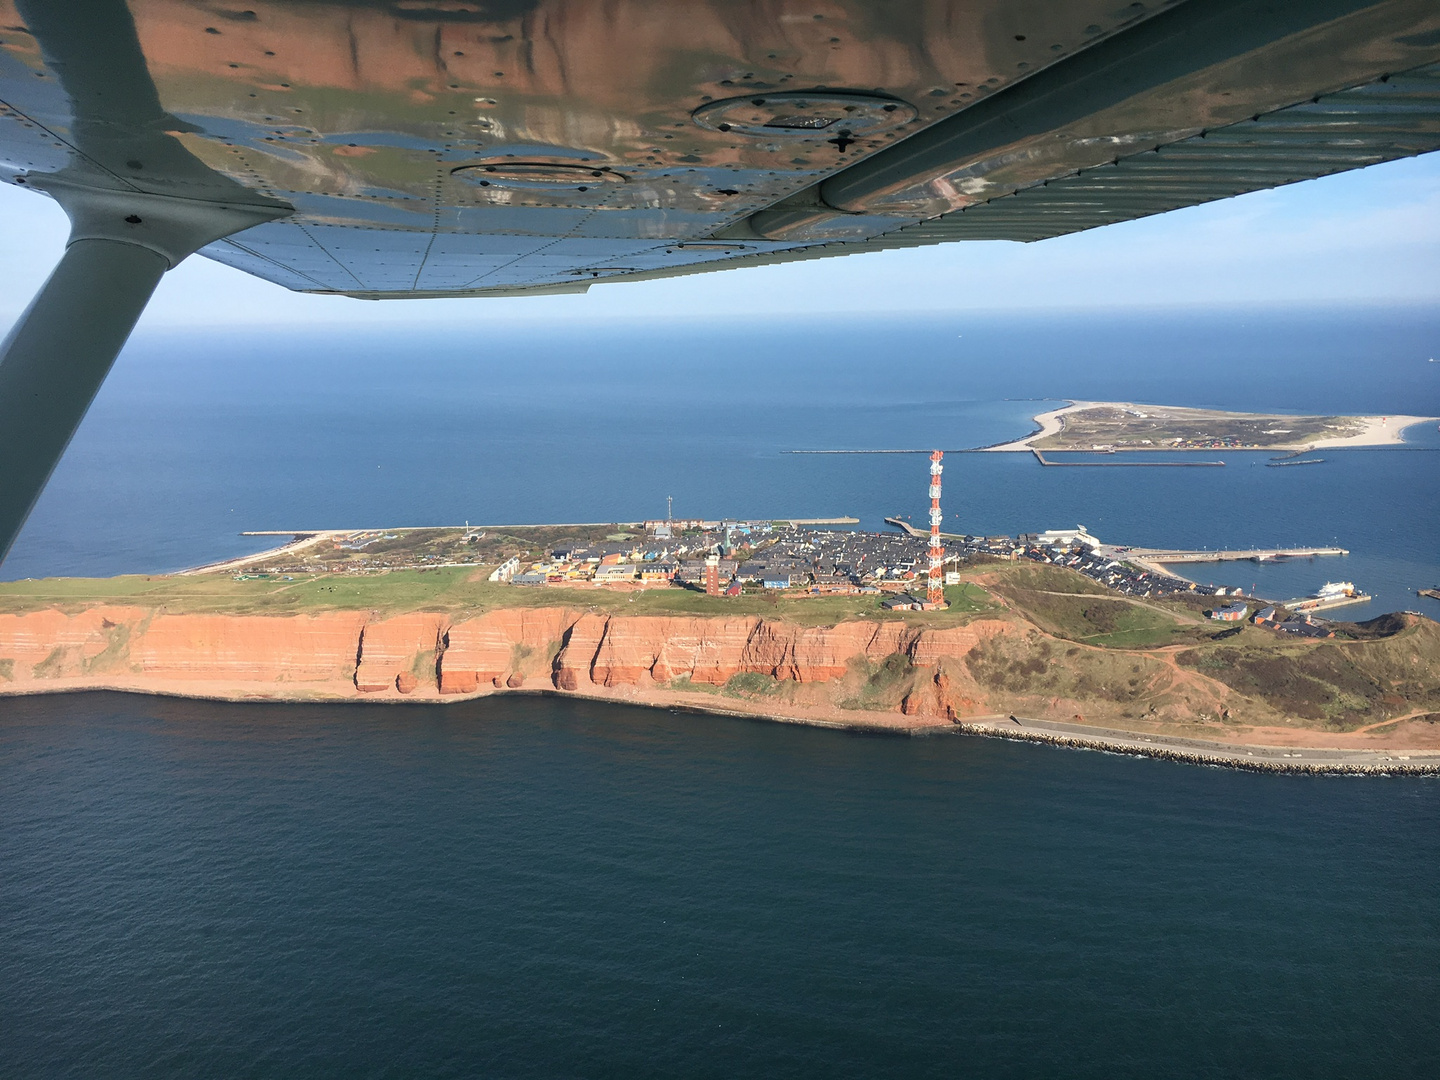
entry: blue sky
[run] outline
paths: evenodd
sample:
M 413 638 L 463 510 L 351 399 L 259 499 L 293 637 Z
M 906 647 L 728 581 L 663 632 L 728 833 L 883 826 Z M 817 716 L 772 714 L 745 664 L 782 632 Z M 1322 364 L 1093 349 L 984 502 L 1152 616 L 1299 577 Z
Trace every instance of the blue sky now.
M 965 243 L 702 275 L 667 281 L 597 286 L 584 296 L 379 302 L 299 295 L 195 256 L 166 276 L 141 326 L 352 324 L 356 323 L 458 325 L 492 321 L 631 320 L 778 315 L 1003 311 L 1257 305 L 1293 307 L 1440 302 L 1440 154 L 1432 154 L 1038 243 Z M 18 315 L 59 257 L 66 234 L 65 216 L 50 199 L 3 184 L 0 188 L 0 320 L 7 325 Z

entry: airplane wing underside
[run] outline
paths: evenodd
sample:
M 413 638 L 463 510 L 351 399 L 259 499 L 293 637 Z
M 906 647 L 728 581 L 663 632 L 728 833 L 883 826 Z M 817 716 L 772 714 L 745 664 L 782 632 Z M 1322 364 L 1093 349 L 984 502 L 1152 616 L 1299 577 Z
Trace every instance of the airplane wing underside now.
M 71 0 L 0 0 L 0 177 L 53 192 L 57 184 L 279 208 L 280 216 L 206 245 L 202 254 L 295 290 L 375 298 L 576 292 L 597 281 L 631 280 L 959 240 L 1037 240 L 1440 148 L 1440 11 L 1431 0 L 1192 0 L 1123 5 L 1119 0 L 613 0 Z

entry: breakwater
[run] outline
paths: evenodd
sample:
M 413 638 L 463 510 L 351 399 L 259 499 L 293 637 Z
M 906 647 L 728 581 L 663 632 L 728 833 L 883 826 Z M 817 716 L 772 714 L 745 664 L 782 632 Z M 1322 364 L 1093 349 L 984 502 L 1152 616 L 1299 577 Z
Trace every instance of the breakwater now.
M 1067 749 L 1086 750 L 1261 773 L 1323 775 L 1440 775 L 1440 753 L 1416 754 L 1330 751 L 1301 748 L 1248 747 L 1115 731 L 1040 730 L 1032 726 L 1038 721 L 1024 721 L 1012 726 L 1004 722 L 957 722 L 956 729 L 959 734 L 1049 745 Z
M 1047 458 L 1038 448 L 1030 447 L 1031 451 L 1037 461 L 1044 467 L 1224 467 L 1225 461 L 1191 461 L 1185 460 L 1169 461 L 1134 460 L 1119 458 L 1106 461 L 1058 461 Z M 1115 451 L 1070 451 L 1082 453 L 1115 453 Z
M 1122 549 L 1125 557 L 1142 559 L 1157 563 L 1190 563 L 1236 561 L 1248 561 L 1263 562 L 1279 559 L 1306 558 L 1324 556 L 1347 556 L 1350 550 L 1339 547 L 1312 547 L 1245 549 L 1160 549 L 1131 547 Z

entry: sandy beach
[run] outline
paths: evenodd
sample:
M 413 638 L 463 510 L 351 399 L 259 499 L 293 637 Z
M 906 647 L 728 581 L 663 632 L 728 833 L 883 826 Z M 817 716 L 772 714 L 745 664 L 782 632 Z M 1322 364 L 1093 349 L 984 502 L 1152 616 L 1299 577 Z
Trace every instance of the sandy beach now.
M 1062 429 L 1063 424 L 1061 419 L 1065 414 L 1094 407 L 1111 405 L 1123 407 L 1132 407 L 1125 403 L 1115 403 L 1084 401 L 1070 401 L 1068 404 L 1058 409 L 1036 415 L 1033 419 L 1040 426 L 1040 430 L 1020 440 L 984 448 L 985 451 L 1003 452 L 1030 451 L 1034 441 L 1056 434 Z
M 1357 418 L 1366 421 L 1365 430 L 1351 437 L 1319 440 L 1310 445 L 1315 449 L 1350 447 L 1367 447 L 1399 445 L 1404 443 L 1403 433 L 1405 429 L 1414 425 L 1440 422 L 1440 418 L 1416 416 L 1368 416 Z

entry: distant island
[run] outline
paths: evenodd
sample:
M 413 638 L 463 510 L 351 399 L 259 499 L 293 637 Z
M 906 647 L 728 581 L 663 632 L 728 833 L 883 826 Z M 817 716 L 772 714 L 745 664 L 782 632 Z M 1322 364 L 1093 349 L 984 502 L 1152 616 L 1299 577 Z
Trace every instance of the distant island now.
M 993 451 L 1116 451 L 1237 449 L 1242 450 L 1297 450 L 1395 445 L 1403 443 L 1403 429 L 1420 423 L 1437 422 L 1437 418 L 1418 416 L 1308 416 L 1245 413 L 1120 402 L 1073 401 L 1063 407 L 1033 417 L 1040 429 L 1024 439 L 986 448 Z
M 269 552 L 184 574 L 0 582 L 0 695 L 104 689 L 244 701 L 455 701 L 501 693 L 548 693 L 829 726 L 917 733 L 948 731 L 1042 741 L 1259 769 L 1335 771 L 1440 771 L 1440 624 L 1403 612 L 1360 623 L 1313 621 L 1268 609 L 1246 622 L 1246 598 L 1218 598 L 1095 552 L 1083 530 L 1023 542 L 979 539 L 948 565 L 943 611 L 898 606 L 915 575 L 905 564 L 925 543 L 907 534 L 857 533 L 832 545 L 836 559 L 884 559 L 885 574 L 854 574 L 849 586 L 833 573 L 782 574 L 789 552 L 822 545 L 787 523 L 758 523 L 732 557 L 760 556 L 770 568 L 726 596 L 676 584 L 688 568 L 683 553 L 663 577 L 649 551 L 706 545 L 708 523 L 659 523 L 316 532 Z M 624 579 L 608 584 L 606 566 L 632 566 Z M 589 578 L 566 576 L 593 557 Z

